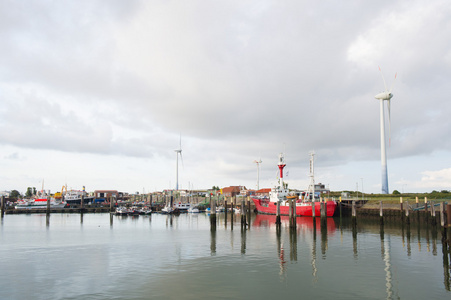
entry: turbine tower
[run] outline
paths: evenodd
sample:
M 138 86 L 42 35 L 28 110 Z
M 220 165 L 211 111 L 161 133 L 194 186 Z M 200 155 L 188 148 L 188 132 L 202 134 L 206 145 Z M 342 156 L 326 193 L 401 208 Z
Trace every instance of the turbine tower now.
M 259 166 L 262 162 L 260 158 L 257 162 L 257 160 L 253 160 L 255 161 L 253 162 L 257 164 L 257 190 L 259 190 Z
M 389 125 L 389 145 L 391 140 L 390 109 L 390 102 L 393 95 L 391 92 L 397 75 L 397 73 L 395 74 L 395 78 L 389 91 L 387 88 L 387 86 L 380 67 L 378 68 L 381 73 L 382 77 L 384 83 L 385 91 L 378 94 L 374 97 L 380 101 L 380 121 L 381 143 L 381 155 L 382 177 L 382 194 L 389 194 L 388 181 L 387 160 L 386 155 L 386 151 L 385 140 L 386 142 L 385 133 L 385 128 L 384 105 L 384 101 L 387 101 Z
M 177 152 L 176 153 L 176 191 L 178 191 L 179 186 L 178 165 L 178 158 L 180 153 L 180 157 L 183 165 L 182 151 L 181 146 L 181 137 L 180 135 L 180 140 L 179 149 L 173 151 Z

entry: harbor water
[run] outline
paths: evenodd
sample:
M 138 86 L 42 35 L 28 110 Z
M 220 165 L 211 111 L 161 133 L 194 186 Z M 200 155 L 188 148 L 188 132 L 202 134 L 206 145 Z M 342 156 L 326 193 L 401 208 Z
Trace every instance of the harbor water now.
M 388 221 L 382 229 L 378 222 L 360 219 L 354 229 L 348 219 L 327 218 L 327 223 L 322 226 L 319 218 L 298 217 L 296 230 L 290 229 L 287 219 L 282 218 L 280 230 L 275 226 L 275 216 L 252 215 L 248 227 L 242 228 L 237 214 L 232 222 L 230 212 L 225 220 L 224 214 L 218 214 L 217 229 L 211 230 L 209 216 L 203 213 L 175 216 L 153 214 L 149 216 L 129 217 L 111 216 L 107 214 L 52 214 L 47 224 L 46 214 L 5 215 L 0 226 L 0 299 L 277 299 L 290 297 L 312 299 L 450 299 L 450 282 L 449 254 L 441 242 L 440 231 L 423 224 L 403 225 Z

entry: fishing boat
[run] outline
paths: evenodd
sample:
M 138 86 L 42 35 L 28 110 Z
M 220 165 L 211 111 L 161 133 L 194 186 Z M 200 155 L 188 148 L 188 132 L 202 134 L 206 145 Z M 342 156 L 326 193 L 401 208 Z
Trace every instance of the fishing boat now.
M 35 198 L 29 199 L 25 199 L 19 200 L 15 206 L 15 209 L 46 209 L 47 207 L 47 196 L 46 198 L 44 193 L 40 196 Z M 63 208 L 66 206 L 66 202 L 52 198 L 50 198 L 50 208 Z
M 180 202 L 175 204 L 175 208 L 179 210 L 181 212 L 188 212 L 191 206 L 191 204 L 189 203 L 184 203 Z
M 88 196 L 84 189 L 84 187 L 82 191 L 76 190 L 66 190 L 65 194 L 61 193 L 64 195 L 64 201 L 68 203 L 70 205 L 80 205 L 81 203 L 82 197 L 83 199 L 83 203 L 86 204 L 92 203 L 94 201 L 94 197 L 92 196 Z
M 280 215 L 289 215 L 289 206 L 290 200 L 295 202 L 295 210 L 297 216 L 321 216 L 321 205 L 325 205 L 326 209 L 326 216 L 331 217 L 334 215 L 337 204 L 335 201 L 326 201 L 322 203 L 317 198 L 315 195 L 315 188 L 313 163 L 314 153 L 311 153 L 310 164 L 310 184 L 308 190 L 304 196 L 300 197 L 296 195 L 290 195 L 287 183 L 283 181 L 283 170 L 286 165 L 284 159 L 283 152 L 279 156 L 279 162 L 278 167 L 280 172 L 278 185 L 272 188 L 269 194 L 269 198 L 265 197 L 258 198 L 257 196 L 252 198 L 258 212 L 258 213 L 275 215 L 277 212 L 277 204 L 280 203 Z
M 126 207 L 122 206 L 118 207 L 117 206 L 115 213 L 117 215 L 124 216 L 128 215 L 128 209 Z

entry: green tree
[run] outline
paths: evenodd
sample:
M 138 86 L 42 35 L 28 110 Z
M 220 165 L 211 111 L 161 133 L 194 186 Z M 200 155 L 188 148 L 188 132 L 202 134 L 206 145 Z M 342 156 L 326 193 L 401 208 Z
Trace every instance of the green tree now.
M 31 197 L 33 194 L 33 188 L 29 187 L 28 187 L 26 192 L 25 195 L 27 198 Z
M 395 195 L 400 195 L 401 194 L 398 190 L 394 190 L 392 194 Z
M 19 198 L 20 197 L 20 193 L 16 190 L 12 190 L 10 194 L 10 198 L 15 199 Z

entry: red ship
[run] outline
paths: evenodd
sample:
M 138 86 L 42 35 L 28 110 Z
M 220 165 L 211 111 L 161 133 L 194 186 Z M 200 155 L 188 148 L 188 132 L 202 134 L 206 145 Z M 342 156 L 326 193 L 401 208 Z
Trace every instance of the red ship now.
M 314 182 L 313 159 L 314 153 L 311 154 L 310 165 L 310 174 L 311 180 L 309 188 L 306 194 L 300 198 L 299 196 L 289 195 L 288 185 L 283 180 L 283 169 L 286 165 L 284 161 L 284 157 L 282 153 L 279 156 L 279 162 L 278 166 L 280 174 L 279 178 L 279 182 L 277 186 L 272 188 L 269 194 L 269 198 L 261 198 L 253 197 L 252 199 L 256 207 L 256 209 L 259 213 L 276 215 L 277 209 L 277 204 L 280 203 L 280 215 L 289 215 L 289 200 L 295 201 L 296 215 L 299 216 L 321 216 L 321 205 L 325 206 L 327 217 L 332 217 L 335 212 L 337 204 L 335 201 L 316 201 L 314 188 L 315 184 Z

